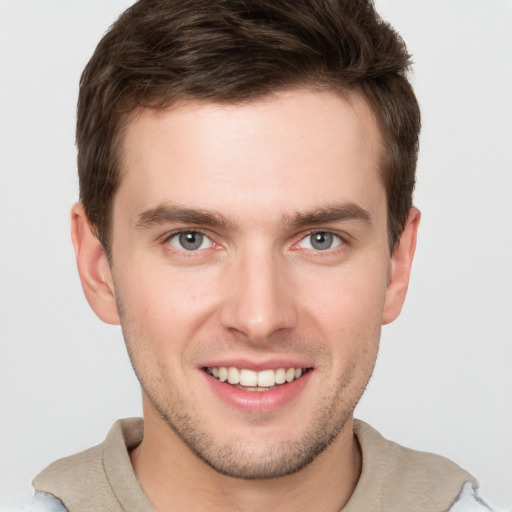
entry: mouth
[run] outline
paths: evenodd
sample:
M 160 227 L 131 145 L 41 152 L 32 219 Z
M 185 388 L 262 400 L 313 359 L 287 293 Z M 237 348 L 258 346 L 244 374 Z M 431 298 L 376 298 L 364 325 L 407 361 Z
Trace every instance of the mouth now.
M 291 367 L 287 368 L 267 369 L 260 371 L 256 371 L 244 368 L 230 367 L 208 367 L 202 368 L 206 373 L 219 381 L 230 385 L 240 390 L 262 392 L 273 390 L 302 378 L 306 374 L 313 368 L 297 368 Z

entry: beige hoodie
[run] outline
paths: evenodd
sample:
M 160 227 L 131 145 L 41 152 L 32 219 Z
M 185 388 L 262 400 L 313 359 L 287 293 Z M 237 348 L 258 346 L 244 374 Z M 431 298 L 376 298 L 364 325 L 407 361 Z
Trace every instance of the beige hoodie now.
M 362 473 L 354 493 L 341 512 L 447 512 L 463 500 L 469 499 L 476 506 L 470 510 L 490 510 L 479 502 L 473 491 L 477 486 L 473 477 L 452 462 L 440 456 L 408 449 L 385 439 L 366 423 L 355 420 L 354 429 L 362 450 Z M 133 418 L 116 422 L 103 443 L 81 453 L 56 461 L 35 478 L 34 483 L 36 490 L 49 493 L 60 499 L 70 512 L 119 512 L 123 511 L 156 512 L 141 488 L 130 463 L 129 451 L 141 442 L 143 434 L 143 423 L 141 419 Z

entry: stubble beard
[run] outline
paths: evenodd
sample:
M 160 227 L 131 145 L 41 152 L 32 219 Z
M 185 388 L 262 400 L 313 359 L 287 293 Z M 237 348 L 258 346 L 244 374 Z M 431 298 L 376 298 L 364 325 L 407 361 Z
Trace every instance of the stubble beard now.
M 129 356 L 143 392 L 160 417 L 193 454 L 220 474 L 239 479 L 269 479 L 281 477 L 298 472 L 312 462 L 334 442 L 351 417 L 354 409 L 365 389 L 372 372 L 355 397 L 350 393 L 350 400 L 347 396 L 346 389 L 351 379 L 350 371 L 340 379 L 337 392 L 330 396 L 323 397 L 309 421 L 309 425 L 298 440 L 277 442 L 267 438 L 263 449 L 260 445 L 254 452 L 244 441 L 221 442 L 210 432 L 205 429 L 201 419 L 188 413 L 190 406 L 185 399 L 166 399 L 170 395 L 159 382 L 148 382 L 144 379 L 138 363 L 127 342 Z
M 255 454 L 242 442 L 221 443 L 216 440 L 212 434 L 201 428 L 199 421 L 188 414 L 178 412 L 185 409 L 184 404 L 180 402 L 164 407 L 143 384 L 143 391 L 155 409 L 168 426 L 197 457 L 219 473 L 230 477 L 242 479 L 269 479 L 281 477 L 298 472 L 314 460 L 332 444 L 346 424 L 353 411 L 353 407 L 343 413 L 333 426 L 331 408 L 326 407 L 315 415 L 310 426 L 298 441 L 282 441 L 277 445 L 269 440 L 265 451 L 260 450 Z
M 347 424 L 371 377 L 376 359 L 376 353 L 364 379 L 356 390 L 352 385 L 354 376 L 361 361 L 354 361 L 339 378 L 334 393 L 320 397 L 310 420 L 310 424 L 298 441 L 273 442 L 269 439 L 264 452 L 260 447 L 255 451 L 251 451 L 245 442 L 221 442 L 216 439 L 213 433 L 207 431 L 202 424 L 201 419 L 186 412 L 190 407 L 185 398 L 169 397 L 169 391 L 159 379 L 152 378 L 151 368 L 144 359 L 144 351 L 139 343 L 136 350 L 133 341 L 141 341 L 138 336 L 128 336 L 130 329 L 126 328 L 127 322 L 122 322 L 123 334 L 130 360 L 143 392 L 160 417 L 193 454 L 220 474 L 239 479 L 270 479 L 286 476 L 300 471 L 313 461 L 333 443 Z M 121 317 L 125 317 L 123 308 L 118 304 Z M 150 345 L 150 340 L 141 345 Z

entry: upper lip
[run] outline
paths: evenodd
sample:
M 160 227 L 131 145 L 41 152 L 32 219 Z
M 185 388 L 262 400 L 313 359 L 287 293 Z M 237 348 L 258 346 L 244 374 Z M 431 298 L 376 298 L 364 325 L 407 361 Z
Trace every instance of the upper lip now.
M 207 363 L 199 365 L 200 368 L 231 367 L 242 369 L 247 369 L 255 371 L 261 371 L 270 369 L 289 368 L 312 368 L 313 365 L 308 361 L 288 358 L 274 358 L 261 361 L 257 361 L 240 358 L 235 359 L 225 359 L 207 362 Z

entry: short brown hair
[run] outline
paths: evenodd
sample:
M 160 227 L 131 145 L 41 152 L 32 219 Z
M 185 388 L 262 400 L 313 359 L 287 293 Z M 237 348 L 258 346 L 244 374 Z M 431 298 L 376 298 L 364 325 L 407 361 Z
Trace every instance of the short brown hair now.
M 120 147 L 124 131 L 132 115 L 143 108 L 165 109 L 178 100 L 198 99 L 207 101 L 236 103 L 253 100 L 284 89 L 303 87 L 317 87 L 340 91 L 357 91 L 363 95 L 373 110 L 382 134 L 383 153 L 380 169 L 387 197 L 389 244 L 392 251 L 404 227 L 412 202 L 420 125 L 419 107 L 406 74 L 411 62 L 403 40 L 376 12 L 372 0 L 140 0 L 122 14 L 101 40 L 81 77 L 77 122 L 78 165 L 81 201 L 88 217 L 107 253 L 110 247 L 112 203 L 121 178 Z

